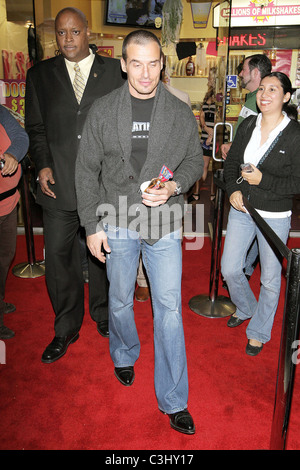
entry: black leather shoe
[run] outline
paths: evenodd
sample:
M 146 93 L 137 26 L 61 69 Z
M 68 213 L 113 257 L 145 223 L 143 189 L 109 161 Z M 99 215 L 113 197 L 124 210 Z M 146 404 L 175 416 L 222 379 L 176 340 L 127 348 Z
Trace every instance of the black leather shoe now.
M 4 311 L 4 315 L 5 314 L 13 313 L 16 309 L 15 305 L 14 305 L 10 303 L 5 303 Z
M 51 343 L 47 347 L 44 352 L 42 356 L 42 363 L 51 363 L 57 360 L 63 356 L 67 352 L 68 346 L 78 340 L 79 336 L 78 332 L 68 336 L 63 337 L 59 337 L 55 336 Z
M 108 321 L 102 321 L 97 323 L 97 330 L 100 334 L 101 336 L 105 337 L 109 337 L 109 334 Z
M 233 315 L 232 314 L 227 323 L 227 326 L 231 328 L 236 327 L 240 325 L 245 321 L 243 320 L 242 320 L 236 316 Z
M 249 340 L 248 343 L 246 347 L 246 354 L 251 355 L 249 356 L 254 356 L 258 355 L 261 351 L 263 347 L 263 344 L 260 345 L 262 346 L 254 346 L 249 343 Z
M 9 339 L 15 336 L 15 335 L 14 331 L 13 331 L 5 326 L 6 325 L 0 325 L 0 339 Z
M 170 424 L 172 428 L 179 432 L 186 434 L 194 434 L 195 432 L 195 428 L 192 416 L 190 414 L 187 409 L 186 409 L 173 414 L 168 414 L 168 415 L 170 419 Z
M 127 386 L 131 386 L 133 382 L 135 377 L 134 370 L 133 366 L 128 366 L 126 367 L 115 367 L 114 373 L 117 378 L 123 385 Z

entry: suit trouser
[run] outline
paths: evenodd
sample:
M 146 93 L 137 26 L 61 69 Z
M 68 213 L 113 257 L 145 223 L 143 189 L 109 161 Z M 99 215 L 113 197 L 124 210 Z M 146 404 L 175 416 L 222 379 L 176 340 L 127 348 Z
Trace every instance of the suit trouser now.
M 54 326 L 56 336 L 66 336 L 80 330 L 84 314 L 84 283 L 78 236 L 79 220 L 77 211 L 67 211 L 43 208 L 44 233 L 45 245 L 45 274 L 47 287 L 55 314 L 55 322 Z M 96 322 L 107 321 L 108 317 L 108 284 L 105 266 L 89 254 L 88 258 L 89 278 L 89 308 L 92 319 Z

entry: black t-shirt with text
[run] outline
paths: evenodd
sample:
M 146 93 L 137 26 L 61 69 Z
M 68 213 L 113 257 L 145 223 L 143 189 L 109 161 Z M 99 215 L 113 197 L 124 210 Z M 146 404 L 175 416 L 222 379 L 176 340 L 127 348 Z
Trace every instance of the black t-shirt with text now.
M 132 109 L 132 142 L 131 163 L 137 175 L 139 175 L 144 164 L 147 156 L 148 141 L 150 129 L 150 125 L 152 110 L 153 109 L 154 97 L 145 100 L 136 98 L 131 95 Z

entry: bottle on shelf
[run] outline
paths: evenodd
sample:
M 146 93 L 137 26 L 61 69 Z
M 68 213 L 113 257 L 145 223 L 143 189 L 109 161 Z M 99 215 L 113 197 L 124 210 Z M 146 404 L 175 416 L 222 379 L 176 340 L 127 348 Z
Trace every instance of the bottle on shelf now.
M 188 61 L 186 65 L 186 75 L 189 76 L 193 76 L 195 73 L 195 65 L 191 56 L 190 56 Z

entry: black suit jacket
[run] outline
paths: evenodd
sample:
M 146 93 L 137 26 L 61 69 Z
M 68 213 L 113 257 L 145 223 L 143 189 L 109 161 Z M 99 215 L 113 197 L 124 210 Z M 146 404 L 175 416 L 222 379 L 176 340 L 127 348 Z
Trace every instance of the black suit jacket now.
M 78 105 L 64 60 L 62 55 L 41 62 L 29 69 L 27 73 L 26 84 L 25 109 L 25 128 L 29 136 L 30 142 L 29 152 L 35 164 L 37 173 L 43 168 L 48 167 L 52 169 L 55 182 L 52 189 L 56 195 L 56 199 L 43 195 L 38 184 L 37 202 L 43 206 L 65 210 L 76 210 L 75 177 L 75 164 L 78 146 L 86 117 L 91 106 L 96 99 L 107 94 L 124 83 L 119 60 L 103 57 L 96 54 L 87 84 L 80 105 Z

